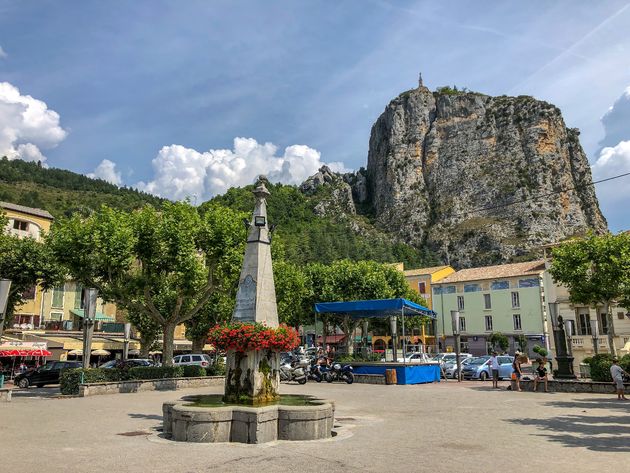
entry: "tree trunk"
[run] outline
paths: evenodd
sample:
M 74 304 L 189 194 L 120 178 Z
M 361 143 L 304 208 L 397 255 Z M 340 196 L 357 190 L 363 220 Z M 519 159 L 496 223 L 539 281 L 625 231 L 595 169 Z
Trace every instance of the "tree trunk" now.
M 606 301 L 603 307 L 606 315 L 607 321 L 607 334 L 610 352 L 615 358 L 617 356 L 617 352 L 615 344 L 615 339 L 614 341 L 615 333 L 613 323 L 613 318 L 611 309 L 609 301 Z
M 163 335 L 162 364 L 165 366 L 172 366 L 173 362 L 174 340 L 174 333 L 176 325 L 172 323 L 168 323 L 163 326 Z
M 193 338 L 192 343 L 192 353 L 198 354 L 202 353 L 204 345 L 205 345 L 206 341 L 206 336 L 198 338 Z
M 149 335 L 145 335 L 142 333 L 140 333 L 140 358 L 144 358 L 144 359 L 148 358 L 150 349 L 154 342 L 155 338 Z

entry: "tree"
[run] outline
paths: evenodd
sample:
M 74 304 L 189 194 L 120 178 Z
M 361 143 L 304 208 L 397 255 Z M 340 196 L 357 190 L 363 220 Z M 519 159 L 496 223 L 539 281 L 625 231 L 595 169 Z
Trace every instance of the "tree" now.
M 218 264 L 230 248 L 217 246 L 217 241 L 224 243 L 217 235 L 221 230 L 202 218 L 194 207 L 187 202 L 165 203 L 160 211 L 150 206 L 131 212 L 116 210 L 105 206 L 85 219 L 75 216 L 58 221 L 53 227 L 49 240 L 55 255 L 74 278 L 85 285 L 97 288 L 102 298 L 114 302 L 131 312 L 141 313 L 157 322 L 163 331 L 163 358 L 166 365 L 172 364 L 174 333 L 176 326 L 197 316 L 220 286 L 214 278 Z
M 495 351 L 498 346 L 503 353 L 509 348 L 509 341 L 508 337 L 499 332 L 492 332 L 488 339 Z
M 19 238 L 3 232 L 7 219 L 0 214 L 0 277 L 12 280 L 5 318 L 5 326 L 10 325 L 15 309 L 24 303 L 24 294 L 35 286 L 39 284 L 42 289 L 48 289 L 63 281 L 63 271 L 56 262 L 48 246 L 32 238 Z
M 301 325 L 311 322 L 313 288 L 308 276 L 302 268 L 294 264 L 282 260 L 274 262 L 274 280 L 278 310 L 279 320 L 283 323 L 297 328 Z
M 193 343 L 193 353 L 201 352 L 206 341 L 209 330 L 215 325 L 228 321 L 231 317 L 235 304 L 236 293 L 245 249 L 247 233 L 243 221 L 249 215 L 212 203 L 204 206 L 200 211 L 206 229 L 202 237 L 208 250 L 208 255 L 212 262 L 211 267 L 214 290 L 209 300 L 195 316 L 185 322 L 186 326 L 186 335 Z
M 310 268 L 313 282 L 314 298 L 319 302 L 383 299 L 405 297 L 420 303 L 425 303 L 421 297 L 410 289 L 404 278 L 404 274 L 390 265 L 367 261 L 354 262 L 347 260 L 341 260 L 333 263 L 329 266 L 315 265 Z M 340 315 L 331 317 L 341 328 L 345 335 L 347 352 L 352 353 L 352 343 L 351 336 L 361 319 L 354 319 L 348 315 Z
M 157 341 L 160 333 L 160 326 L 154 318 L 143 312 L 132 309 L 126 311 L 126 318 L 140 333 L 140 358 L 148 358 L 151 349 Z
M 611 308 L 614 303 L 628 298 L 630 279 L 630 234 L 623 233 L 616 235 L 609 234 L 599 235 L 591 234 L 582 239 L 571 240 L 556 247 L 552 251 L 552 259 L 550 272 L 555 282 L 565 285 L 569 291 L 571 303 L 595 307 L 602 306 L 607 320 L 607 335 L 611 353 L 616 356 L 616 348 L 614 339 L 615 333 Z

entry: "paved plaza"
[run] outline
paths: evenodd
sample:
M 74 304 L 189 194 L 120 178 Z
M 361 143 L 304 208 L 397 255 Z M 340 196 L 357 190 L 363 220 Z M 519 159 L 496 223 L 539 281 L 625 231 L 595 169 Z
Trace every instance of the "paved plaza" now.
M 2 470 L 39 473 L 108 471 L 113 472 L 279 472 L 358 471 L 417 472 L 484 472 L 517 471 L 580 472 L 625 471 L 630 457 L 630 403 L 621 403 L 605 395 L 525 393 L 491 390 L 489 383 L 443 383 L 429 385 L 395 386 L 325 384 L 282 385 L 283 393 L 307 393 L 336 400 L 336 436 L 331 440 L 308 442 L 278 442 L 262 445 L 177 443 L 160 437 L 162 402 L 193 394 L 220 392 L 221 388 L 97 396 L 86 398 L 57 399 L 54 388 L 16 391 L 12 403 L 0 403 L 0 438 Z

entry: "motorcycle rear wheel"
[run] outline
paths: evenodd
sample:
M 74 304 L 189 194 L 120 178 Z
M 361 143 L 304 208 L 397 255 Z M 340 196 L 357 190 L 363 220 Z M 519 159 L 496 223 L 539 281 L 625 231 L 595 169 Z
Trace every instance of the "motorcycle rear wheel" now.
M 333 382 L 333 376 L 331 374 L 327 373 L 324 375 L 325 377 L 326 382 L 331 383 Z
M 345 380 L 347 384 L 352 384 L 354 381 L 354 377 L 353 373 L 349 373 L 345 375 Z
M 297 382 L 301 385 L 305 384 L 307 381 L 306 377 L 302 377 L 302 378 L 297 379 Z

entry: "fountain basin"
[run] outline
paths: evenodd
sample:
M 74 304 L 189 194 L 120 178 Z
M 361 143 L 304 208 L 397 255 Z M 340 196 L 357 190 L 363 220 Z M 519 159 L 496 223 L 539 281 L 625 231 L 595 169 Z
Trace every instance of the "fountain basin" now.
M 176 441 L 202 443 L 227 442 L 235 442 L 255 444 L 279 440 L 317 440 L 331 437 L 334 420 L 334 402 L 316 399 L 304 395 L 304 402 L 297 402 L 296 397 L 292 395 L 289 403 L 283 403 L 282 396 L 280 402 L 256 407 L 221 403 L 212 399 L 220 396 L 200 396 L 195 399 L 191 399 L 174 402 L 163 403 L 163 434 Z

